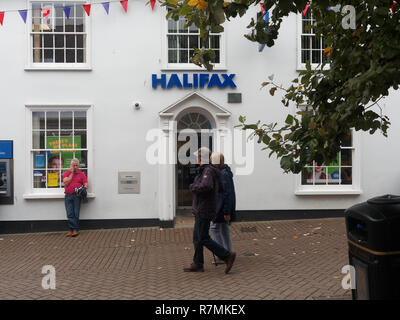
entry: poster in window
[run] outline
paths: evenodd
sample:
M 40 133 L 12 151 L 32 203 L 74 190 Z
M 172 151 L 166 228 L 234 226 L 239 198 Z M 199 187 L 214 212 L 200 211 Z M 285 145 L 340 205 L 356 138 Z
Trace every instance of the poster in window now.
M 38 168 L 44 168 L 45 166 L 45 155 L 43 154 L 39 154 L 35 155 L 35 167 Z
M 70 150 L 64 151 L 48 151 L 48 164 L 49 172 L 58 172 L 59 169 L 65 168 L 69 168 L 72 160 L 74 156 L 74 151 Z M 47 149 L 53 150 L 62 149 L 81 149 L 81 136 L 75 136 L 75 143 L 73 144 L 73 137 L 65 137 L 61 136 L 59 141 L 58 137 L 47 137 L 46 144 Z M 81 151 L 75 151 L 75 156 L 81 163 Z
M 48 173 L 48 187 L 58 187 L 58 173 Z

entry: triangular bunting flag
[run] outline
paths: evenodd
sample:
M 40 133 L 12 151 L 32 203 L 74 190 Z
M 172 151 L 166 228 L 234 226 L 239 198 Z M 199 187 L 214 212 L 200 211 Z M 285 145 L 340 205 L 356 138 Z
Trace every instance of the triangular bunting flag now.
M 25 24 L 26 24 L 27 14 L 27 10 L 20 10 L 18 11 Z
M 153 11 L 155 6 L 156 0 L 150 0 L 150 3 L 151 5 Z
M 86 5 L 82 5 L 82 6 L 87 14 L 89 16 L 90 16 L 91 4 L 84 4 Z
M 264 14 L 265 10 L 264 11 L 263 3 L 260 3 L 261 9 L 261 13 Z
M 304 10 L 303 11 L 303 15 L 305 16 L 310 5 L 308 2 Z
M 48 8 L 42 8 L 41 11 L 43 15 L 46 19 L 47 23 L 48 22 L 50 11 L 50 9 Z
M 70 17 L 70 15 L 71 7 L 64 7 L 63 10 L 68 20 Z
M 106 2 L 102 3 L 102 4 L 104 8 L 108 15 L 109 13 L 109 7 L 110 3 L 109 2 Z
M 4 12 L 0 12 L 0 24 L 3 25 L 4 17 L 5 13 Z
M 125 11 L 126 12 L 127 12 L 128 0 L 123 0 L 125 1 L 120 1 L 121 4 Z

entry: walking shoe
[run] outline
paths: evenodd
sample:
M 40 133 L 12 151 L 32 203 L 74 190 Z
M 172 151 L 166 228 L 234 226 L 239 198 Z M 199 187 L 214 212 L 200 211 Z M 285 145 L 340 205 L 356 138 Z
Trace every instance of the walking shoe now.
M 73 232 L 71 231 L 69 231 L 66 236 L 67 237 L 71 237 Z
M 190 266 L 183 269 L 185 273 L 186 272 L 204 272 L 204 268 L 202 267 L 197 267 L 193 262 Z
M 232 267 L 236 257 L 236 253 L 235 252 L 231 252 L 229 256 L 225 262 L 226 262 L 225 274 L 229 273 L 229 271 L 230 271 Z
M 73 231 L 71 236 L 74 237 L 78 236 L 79 234 L 79 232 L 77 231 Z

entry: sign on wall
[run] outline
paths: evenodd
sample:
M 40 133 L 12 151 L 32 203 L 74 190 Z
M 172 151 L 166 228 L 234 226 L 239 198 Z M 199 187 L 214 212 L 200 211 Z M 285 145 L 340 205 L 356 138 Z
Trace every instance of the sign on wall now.
M 140 172 L 127 171 L 123 171 L 118 173 L 118 193 L 121 194 L 139 194 L 140 192 Z
M 159 77 L 157 74 L 152 74 L 152 86 L 155 90 L 159 86 L 164 89 L 177 88 L 214 88 L 212 87 L 224 88 L 228 87 L 232 88 L 236 88 L 234 81 L 235 74 L 216 74 L 218 73 L 210 74 L 206 73 L 194 74 L 188 74 L 186 73 L 179 75 L 175 73 L 169 74 L 162 73 Z

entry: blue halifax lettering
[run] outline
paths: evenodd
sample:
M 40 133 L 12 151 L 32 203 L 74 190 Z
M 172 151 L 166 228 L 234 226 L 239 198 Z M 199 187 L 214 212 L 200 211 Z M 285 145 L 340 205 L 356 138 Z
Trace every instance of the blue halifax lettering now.
M 177 86 L 178 88 L 182 88 L 182 85 L 179 79 L 177 74 L 172 74 L 168 83 L 167 88 L 172 88 L 173 86 Z
M 152 86 L 154 89 L 157 88 L 158 83 L 160 83 L 162 88 L 166 88 L 166 74 L 162 74 L 161 77 L 161 79 L 158 79 L 156 74 L 152 74 Z
M 235 74 L 211 74 L 204 73 L 196 74 L 192 74 L 192 79 L 190 79 L 190 75 L 185 72 L 182 76 L 182 82 L 179 78 L 178 74 L 171 74 L 168 82 L 167 79 L 167 75 L 162 73 L 159 79 L 156 74 L 152 74 L 152 86 L 155 90 L 160 84 L 162 88 L 171 88 L 175 87 L 182 88 L 204 88 L 206 85 L 208 89 L 213 87 L 224 88 L 228 87 L 235 88 L 237 87 L 233 80 Z

